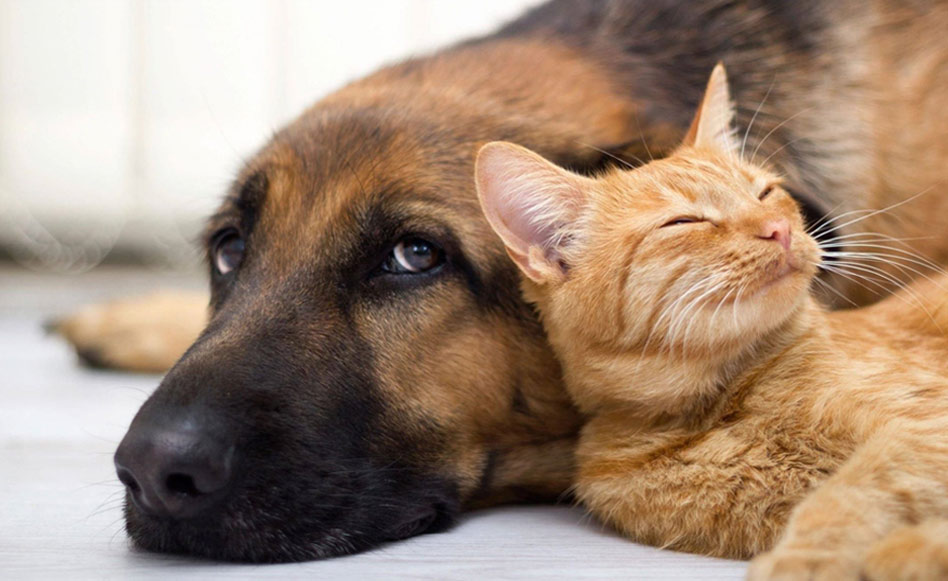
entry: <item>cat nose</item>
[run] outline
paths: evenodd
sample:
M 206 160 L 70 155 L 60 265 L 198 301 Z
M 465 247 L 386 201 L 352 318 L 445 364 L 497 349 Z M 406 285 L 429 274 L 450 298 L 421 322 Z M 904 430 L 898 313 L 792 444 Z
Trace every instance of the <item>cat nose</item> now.
M 789 250 L 791 241 L 790 230 L 790 223 L 785 219 L 773 220 L 765 222 L 762 227 L 758 237 L 765 240 L 773 240 L 781 244 L 785 250 Z

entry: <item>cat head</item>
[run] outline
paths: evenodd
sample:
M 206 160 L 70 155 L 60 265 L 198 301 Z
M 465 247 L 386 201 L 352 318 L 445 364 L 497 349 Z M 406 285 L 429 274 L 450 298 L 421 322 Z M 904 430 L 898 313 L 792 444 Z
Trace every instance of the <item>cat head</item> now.
M 537 303 L 554 346 L 562 353 L 564 346 L 578 342 L 606 347 L 715 352 L 759 338 L 788 320 L 807 296 L 819 257 L 817 244 L 805 233 L 802 215 L 774 172 L 740 158 L 741 143 L 732 129 L 733 112 L 724 68 L 719 64 L 712 73 L 705 96 L 683 143 L 671 156 L 631 170 L 615 170 L 595 178 L 576 175 L 515 144 L 496 142 L 485 145 L 477 156 L 476 179 L 482 209 L 525 277 L 524 289 L 528 299 Z

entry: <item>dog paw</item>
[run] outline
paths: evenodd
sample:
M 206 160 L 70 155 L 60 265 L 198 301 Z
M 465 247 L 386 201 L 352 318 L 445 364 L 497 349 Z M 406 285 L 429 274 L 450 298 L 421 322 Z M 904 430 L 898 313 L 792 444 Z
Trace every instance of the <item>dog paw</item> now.
M 163 372 L 170 368 L 197 337 L 207 320 L 207 296 L 203 293 L 163 292 L 140 298 L 88 306 L 69 316 L 47 323 L 47 331 L 60 335 L 70 343 L 83 363 L 90 366 L 144 372 Z
M 948 579 L 948 521 L 931 521 L 915 526 L 907 526 L 895 530 L 871 548 L 864 563 L 862 578 L 868 581 L 942 581 Z
M 859 581 L 859 569 L 857 565 L 849 561 L 836 552 L 808 550 L 778 549 L 758 556 L 751 562 L 747 576 L 748 581 Z

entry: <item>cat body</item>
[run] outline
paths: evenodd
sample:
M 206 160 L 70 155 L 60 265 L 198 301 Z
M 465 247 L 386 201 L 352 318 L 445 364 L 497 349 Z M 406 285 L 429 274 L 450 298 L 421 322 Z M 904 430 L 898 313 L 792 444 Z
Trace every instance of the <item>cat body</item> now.
M 779 328 L 773 341 L 758 346 L 722 388 L 721 396 L 690 416 L 639 421 L 640 412 L 626 410 L 618 397 L 604 407 L 613 409 L 595 414 L 585 428 L 579 447 L 578 497 L 599 516 L 635 540 L 655 545 L 722 556 L 748 558 L 774 546 L 796 506 L 857 454 L 885 454 L 892 458 L 855 469 L 866 472 L 866 480 L 884 480 L 882 490 L 860 486 L 848 487 L 835 510 L 818 509 L 815 526 L 855 531 L 889 493 L 911 495 L 899 501 L 914 523 L 933 513 L 948 514 L 948 494 L 937 473 L 948 471 L 948 340 L 907 308 L 904 295 L 855 312 L 828 312 L 808 299 L 788 328 Z M 933 468 L 929 490 L 912 490 L 919 474 L 904 475 L 904 460 Z M 948 329 L 948 303 L 938 321 Z M 905 515 L 881 515 L 879 519 L 894 523 Z M 927 458 L 925 448 L 938 439 L 942 440 Z M 670 386 L 655 382 L 652 389 Z
M 573 175 L 514 145 L 489 143 L 478 156 L 477 181 L 484 213 L 525 275 L 524 296 L 537 305 L 575 403 L 589 418 L 580 438 L 575 494 L 593 514 L 638 542 L 718 556 L 748 558 L 759 554 L 748 575 L 755 579 L 798 578 L 824 579 L 891 578 L 892 571 L 932 580 L 948 574 L 948 276 L 927 278 L 875 305 L 851 311 L 830 312 L 810 294 L 819 265 L 863 278 L 883 271 L 842 254 L 832 266 L 833 240 L 820 245 L 806 232 L 800 212 L 774 172 L 743 160 L 743 141 L 730 129 L 733 113 L 723 67 L 717 67 L 684 145 L 670 156 L 629 172 L 616 170 L 595 179 Z M 886 250 L 874 258 L 894 262 L 907 273 L 926 263 L 895 242 L 867 235 L 851 241 Z

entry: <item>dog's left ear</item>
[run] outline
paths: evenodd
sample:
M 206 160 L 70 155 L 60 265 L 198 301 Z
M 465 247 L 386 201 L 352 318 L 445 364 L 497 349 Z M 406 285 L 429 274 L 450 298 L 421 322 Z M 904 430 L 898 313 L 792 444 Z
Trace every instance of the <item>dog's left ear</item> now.
M 704 96 L 682 145 L 689 146 L 722 149 L 730 153 L 736 154 L 739 150 L 739 144 L 732 124 L 735 112 L 731 100 L 727 76 L 724 65 L 719 62 L 713 70 L 709 79 Z
M 564 278 L 567 268 L 561 252 L 564 245 L 569 243 L 572 225 L 585 203 L 585 193 L 593 180 L 572 173 L 555 165 L 534 152 L 510 143 L 492 141 L 479 151 L 475 170 L 478 195 L 484 214 L 505 245 L 508 253 L 527 277 L 540 284 L 560 282 Z

